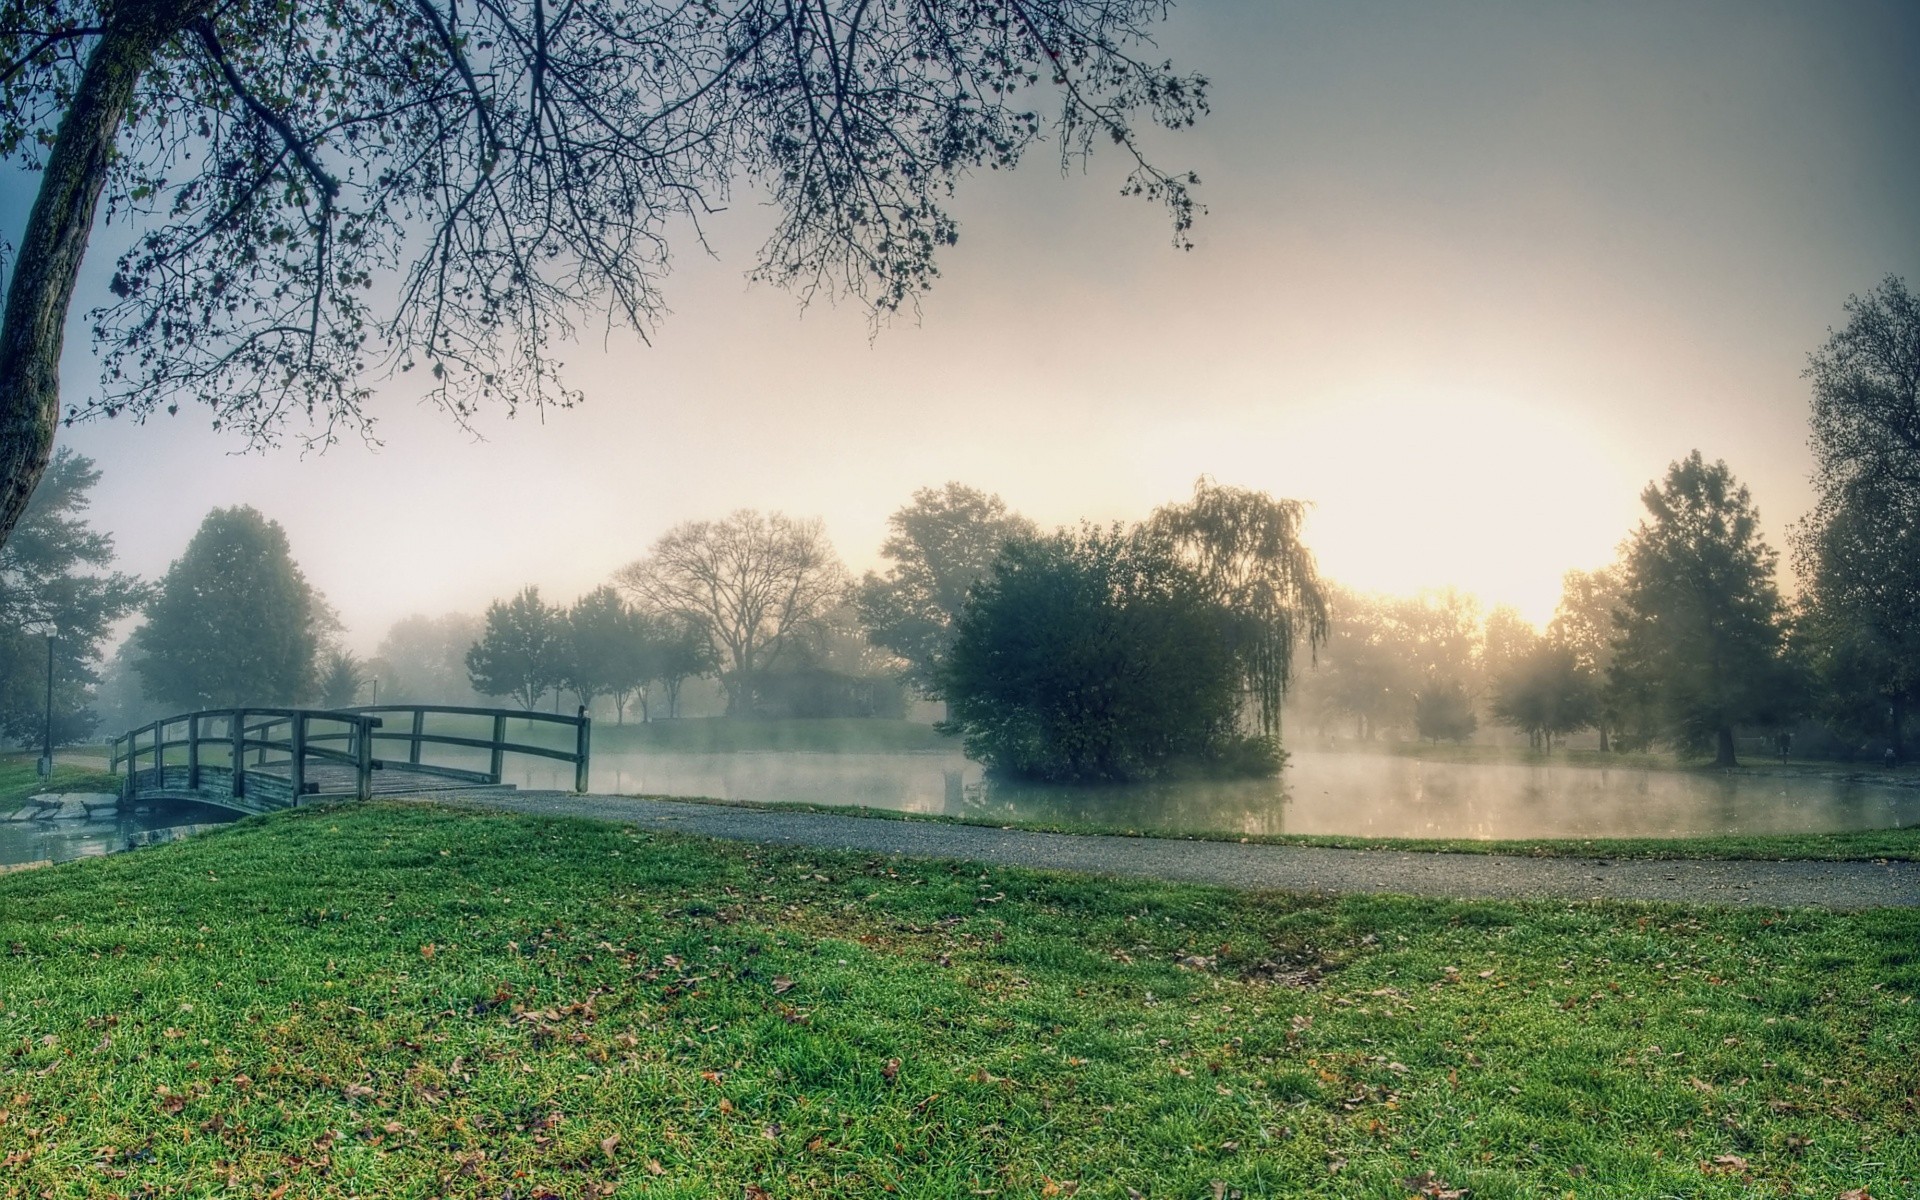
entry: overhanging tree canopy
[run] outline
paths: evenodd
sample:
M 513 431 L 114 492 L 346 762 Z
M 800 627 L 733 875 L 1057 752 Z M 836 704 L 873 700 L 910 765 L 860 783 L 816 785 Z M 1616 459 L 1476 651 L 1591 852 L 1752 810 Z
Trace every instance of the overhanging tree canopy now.
M 439 401 L 459 419 L 483 403 L 571 403 L 551 353 L 588 311 L 645 333 L 658 316 L 674 223 L 699 220 L 746 180 L 770 196 L 777 218 L 755 274 L 803 293 L 858 296 L 883 314 L 910 303 L 936 274 L 935 253 L 957 235 L 945 203 L 956 178 L 975 168 L 1012 168 L 1036 141 L 1052 135 L 1068 159 L 1111 141 L 1134 163 L 1124 190 L 1165 204 L 1181 244 L 1195 212 L 1192 177 L 1157 170 L 1136 148 L 1137 120 L 1182 128 L 1206 109 L 1206 81 L 1137 56 L 1166 0 L 393 0 L 0 0 L 0 153 L 43 170 L 37 200 L 19 243 L 0 332 L 0 543 L 48 462 L 60 408 L 58 368 L 67 309 L 100 202 L 137 232 L 112 274 L 112 301 L 93 317 L 107 372 L 100 393 L 65 410 L 68 417 L 210 405 L 217 425 L 266 442 L 291 429 L 319 443 L 367 426 L 367 380 L 385 368 L 424 370 Z M 1044 87 L 1060 99 L 1052 117 L 1032 106 Z

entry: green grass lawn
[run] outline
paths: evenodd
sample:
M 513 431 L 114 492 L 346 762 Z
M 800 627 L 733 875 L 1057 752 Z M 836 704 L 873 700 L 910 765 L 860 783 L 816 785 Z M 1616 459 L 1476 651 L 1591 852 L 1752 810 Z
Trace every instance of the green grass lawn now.
M 620 725 L 597 721 L 592 733 L 595 752 L 634 752 L 650 750 L 707 753 L 758 751 L 841 752 L 845 753 L 958 752 L 959 740 L 941 735 L 929 725 L 901 720 L 844 718 L 798 719 L 686 718 Z
M 37 754 L 0 754 L 0 813 L 14 811 L 27 797 L 44 792 L 118 792 L 120 784 L 119 777 L 106 773 L 104 757 L 98 767 L 56 760 L 51 778 L 43 779 L 36 772 Z
M 578 822 L 373 804 L 277 814 L 178 845 L 0 878 L 0 1196 L 882 1197 L 1405 1197 L 1472 1188 L 1472 1198 L 1912 1194 L 1920 1172 L 1920 912 L 1743 912 L 1638 905 L 1450 903 L 1374 897 L 1314 899 L 717 843 Z

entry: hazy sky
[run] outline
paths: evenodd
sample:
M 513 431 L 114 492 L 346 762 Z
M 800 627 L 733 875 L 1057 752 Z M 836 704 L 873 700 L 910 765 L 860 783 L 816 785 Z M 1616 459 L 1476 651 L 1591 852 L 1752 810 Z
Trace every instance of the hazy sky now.
M 813 308 L 743 280 L 767 218 L 749 199 L 717 222 L 717 261 L 684 247 L 655 347 L 597 336 L 566 355 L 586 406 L 513 422 L 487 417 L 478 443 L 395 386 L 377 404 L 383 446 L 243 456 L 198 413 L 61 432 L 105 470 L 95 517 L 116 535 L 126 569 L 162 572 L 210 506 L 249 503 L 286 525 L 301 566 L 341 611 L 361 651 L 406 613 L 473 610 L 529 581 L 562 601 L 602 582 L 671 524 L 748 505 L 822 517 L 850 565 L 872 566 L 887 516 L 917 487 L 957 479 L 993 491 L 1044 524 L 1137 517 L 1188 492 L 1199 473 L 1317 503 L 1309 535 L 1326 574 L 1368 590 L 1455 584 L 1544 621 L 1566 568 L 1602 565 L 1637 518 L 1639 488 L 1693 447 L 1726 460 L 1752 488 L 1775 544 L 1808 505 L 1804 364 L 1847 298 L 1891 273 L 1920 278 L 1920 4 L 1279 3 L 1188 0 L 1163 30 L 1166 53 L 1214 78 L 1214 113 L 1195 131 L 1155 143 L 1165 165 L 1198 169 L 1208 209 L 1191 254 L 1172 250 L 1159 212 L 1117 197 L 1118 162 L 1063 179 L 1044 150 L 1016 175 L 973 179 L 957 203 L 964 228 L 920 320 L 871 333 L 860 310 Z M 77 324 L 63 385 L 78 396 L 96 379 Z M 76 312 L 104 278 L 110 255 L 95 254 Z

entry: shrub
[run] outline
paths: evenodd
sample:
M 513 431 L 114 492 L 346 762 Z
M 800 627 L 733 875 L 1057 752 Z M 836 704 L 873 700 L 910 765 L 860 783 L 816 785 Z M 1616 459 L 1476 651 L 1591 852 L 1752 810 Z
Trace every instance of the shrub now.
M 1178 770 L 1271 774 L 1279 768 L 1279 749 L 1270 739 L 1245 737 L 1239 733 L 1240 673 L 1225 626 L 1229 615 L 1209 597 L 1197 574 L 1178 560 L 1164 540 L 1115 527 L 1009 542 L 988 578 L 975 587 L 961 616 L 940 681 L 950 709 L 946 728 L 962 736 L 967 753 L 996 772 L 1051 781 L 1121 781 L 1150 778 Z

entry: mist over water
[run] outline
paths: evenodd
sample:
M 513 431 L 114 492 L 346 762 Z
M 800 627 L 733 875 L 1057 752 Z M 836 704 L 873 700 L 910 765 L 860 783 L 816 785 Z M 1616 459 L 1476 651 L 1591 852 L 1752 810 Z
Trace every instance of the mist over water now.
M 1331 834 L 1390 837 L 1504 839 L 1836 832 L 1920 825 L 1920 790 L 1843 777 L 1778 776 L 1530 764 L 1439 763 L 1383 754 L 1295 752 L 1280 779 L 1184 782 L 1106 787 L 1051 787 L 987 780 L 978 765 L 956 754 L 751 752 L 731 753 L 651 752 L 595 755 L 591 788 L 596 792 L 709 798 L 734 801 L 869 807 L 917 814 L 1173 832 Z M 507 776 L 523 788 L 570 788 L 568 771 L 525 762 Z

